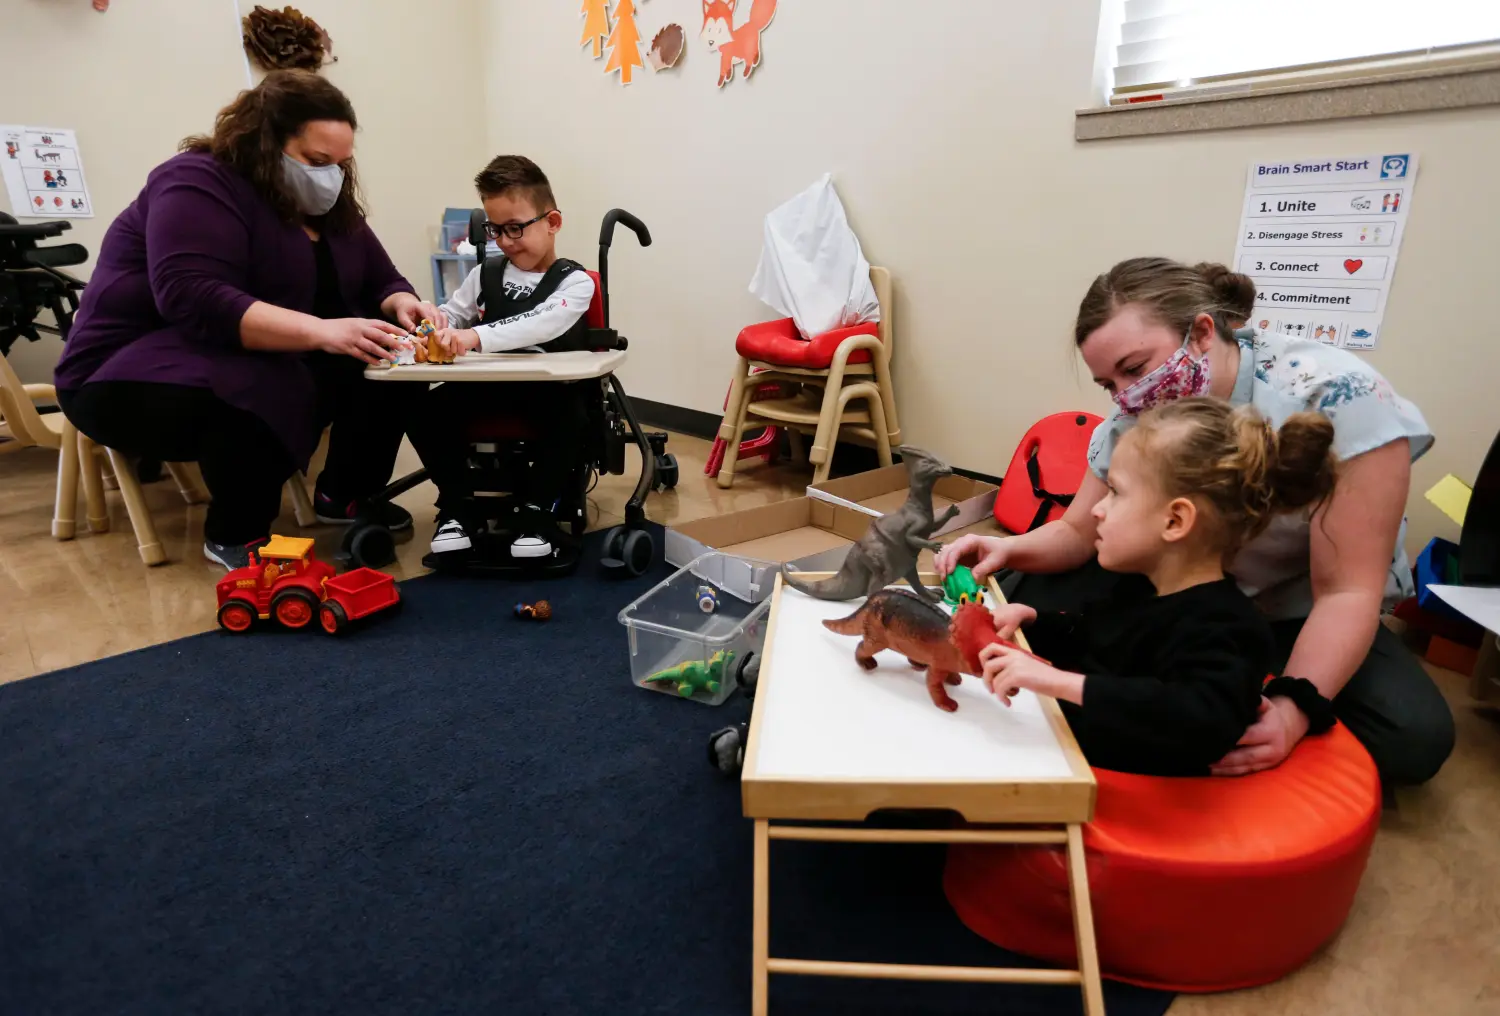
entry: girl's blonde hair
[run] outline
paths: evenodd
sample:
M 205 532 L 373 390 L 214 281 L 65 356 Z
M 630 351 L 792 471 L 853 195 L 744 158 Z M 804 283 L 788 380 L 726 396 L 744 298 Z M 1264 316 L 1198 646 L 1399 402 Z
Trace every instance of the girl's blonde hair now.
M 1166 496 L 1193 498 L 1205 512 L 1209 535 L 1223 550 L 1226 560 L 1266 529 L 1276 514 L 1321 504 L 1334 492 L 1337 462 L 1332 450 L 1334 427 L 1324 415 L 1308 412 L 1291 415 L 1277 432 L 1253 406 L 1233 407 L 1228 401 L 1211 397 L 1191 397 L 1170 402 L 1142 414 L 1132 433 L 1140 454 L 1155 470 Z

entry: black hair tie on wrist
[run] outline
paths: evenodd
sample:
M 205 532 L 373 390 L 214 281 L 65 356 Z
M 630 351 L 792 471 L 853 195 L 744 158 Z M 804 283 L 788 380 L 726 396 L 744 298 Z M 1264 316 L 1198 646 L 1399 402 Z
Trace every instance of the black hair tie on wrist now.
M 1289 699 L 1305 715 L 1309 722 L 1308 733 L 1319 734 L 1332 728 L 1336 721 L 1333 705 L 1309 679 L 1281 675 L 1264 685 L 1262 693 L 1266 698 L 1281 697 Z

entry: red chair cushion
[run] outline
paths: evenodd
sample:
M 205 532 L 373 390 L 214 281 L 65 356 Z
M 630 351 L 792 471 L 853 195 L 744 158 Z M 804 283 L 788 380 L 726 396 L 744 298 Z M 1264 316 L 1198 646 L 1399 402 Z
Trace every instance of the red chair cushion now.
M 1103 421 L 1100 417 L 1084 412 L 1065 412 L 1047 416 L 1032 426 L 1022 438 L 1011 460 L 996 497 L 994 515 L 998 523 L 1010 533 L 1025 533 L 1034 526 L 1063 517 L 1067 506 L 1051 501 L 1045 516 L 1038 517 L 1044 500 L 1036 495 L 1036 488 L 1057 495 L 1071 495 L 1077 492 L 1087 469 L 1088 448 L 1094 429 Z M 1036 480 L 1035 485 L 1028 467 L 1034 453 L 1036 460 Z
M 827 370 L 841 341 L 856 335 L 878 335 L 878 323 L 866 323 L 822 333 L 809 340 L 801 338 L 791 317 L 754 324 L 742 330 L 736 340 L 736 352 L 746 358 L 779 366 Z M 860 349 L 851 354 L 847 362 L 853 364 L 870 362 L 870 350 Z
M 591 270 L 587 270 L 587 274 L 591 277 L 595 285 L 594 292 L 586 315 L 588 326 L 592 328 L 605 328 L 605 322 L 603 292 L 600 277 L 598 272 Z
M 1338 931 L 1348 914 L 1377 830 L 1381 804 L 1379 781 L 1371 758 L 1342 724 L 1325 735 L 1308 737 L 1281 766 L 1241 778 L 1161 778 L 1094 770 L 1098 783 L 1096 814 L 1084 834 L 1099 959 L 1104 975 L 1135 984 L 1178 991 L 1221 991 L 1271 982 L 1298 968 Z M 1003 948 L 1075 967 L 1076 949 L 1062 848 L 1006 845 L 950 847 L 945 877 L 947 897 L 968 928 Z

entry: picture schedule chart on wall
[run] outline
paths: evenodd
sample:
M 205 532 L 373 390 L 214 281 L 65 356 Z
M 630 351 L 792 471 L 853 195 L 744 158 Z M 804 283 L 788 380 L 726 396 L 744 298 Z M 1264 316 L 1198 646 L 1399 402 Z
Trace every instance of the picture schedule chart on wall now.
M 1378 341 L 1390 286 L 1412 199 L 1418 160 L 1415 153 L 1400 153 L 1260 162 L 1250 165 L 1235 259 L 1237 270 L 1251 277 L 1258 287 L 1252 325 L 1353 349 L 1373 349 Z
M 92 218 L 94 213 L 86 183 L 76 136 L 72 130 L 9 125 L 0 125 L 0 141 L 4 147 L 0 154 L 0 167 L 15 215 L 55 219 Z

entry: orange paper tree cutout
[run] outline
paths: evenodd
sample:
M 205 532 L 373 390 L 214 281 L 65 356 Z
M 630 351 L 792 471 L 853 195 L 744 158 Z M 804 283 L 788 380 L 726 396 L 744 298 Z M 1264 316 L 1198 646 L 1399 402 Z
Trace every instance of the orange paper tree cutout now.
M 605 38 L 610 34 L 610 28 L 607 8 L 609 0 L 583 0 L 581 11 L 585 17 L 585 22 L 580 40 L 580 46 L 592 43 L 594 60 L 601 57 Z
M 620 72 L 620 80 L 623 85 L 631 82 L 633 68 L 645 66 L 639 51 L 641 40 L 635 21 L 635 8 L 633 0 L 618 0 L 613 11 L 615 23 L 606 44 L 612 49 L 604 73 Z

